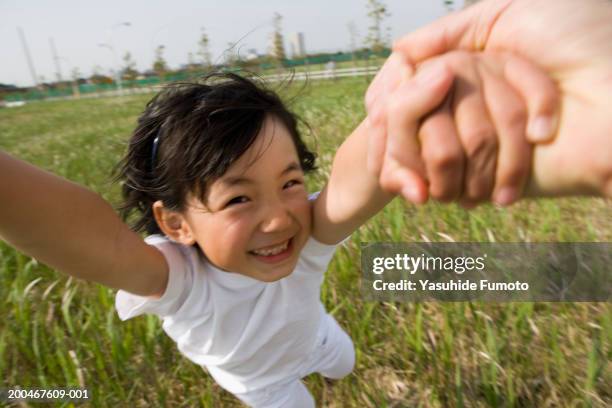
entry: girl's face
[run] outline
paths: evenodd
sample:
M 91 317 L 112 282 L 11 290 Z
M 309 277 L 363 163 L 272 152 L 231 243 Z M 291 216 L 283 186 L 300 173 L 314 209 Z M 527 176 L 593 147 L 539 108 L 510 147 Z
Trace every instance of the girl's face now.
M 272 282 L 287 276 L 294 270 L 300 253 L 310 234 L 311 210 L 296 149 L 288 130 L 276 119 L 269 117 L 264 122 L 262 129 L 251 147 L 228 170 L 222 177 L 207 187 L 206 205 L 192 196 L 187 199 L 188 208 L 183 215 L 196 241 L 211 263 L 221 269 L 242 274 L 261 281 Z

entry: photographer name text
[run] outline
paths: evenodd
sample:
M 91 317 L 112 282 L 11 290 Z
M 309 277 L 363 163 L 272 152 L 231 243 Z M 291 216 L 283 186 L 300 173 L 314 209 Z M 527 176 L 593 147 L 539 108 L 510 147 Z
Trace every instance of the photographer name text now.
M 373 289 L 377 291 L 471 291 L 524 291 L 529 290 L 529 283 L 519 281 L 511 282 L 494 282 L 483 279 L 477 281 L 465 280 L 451 280 L 443 282 L 436 282 L 425 279 L 421 279 L 414 281 L 404 279 L 396 282 L 387 282 L 379 279 L 372 282 Z

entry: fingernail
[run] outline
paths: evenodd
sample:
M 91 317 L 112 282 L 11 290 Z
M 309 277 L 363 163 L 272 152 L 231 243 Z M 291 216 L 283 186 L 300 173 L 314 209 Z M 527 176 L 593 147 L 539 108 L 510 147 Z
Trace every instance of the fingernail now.
M 551 138 L 554 131 L 556 127 L 556 121 L 553 117 L 549 116 L 537 116 L 530 122 L 527 131 L 530 136 L 532 141 L 539 142 L 547 141 Z
M 415 79 L 420 84 L 424 86 L 433 86 L 440 82 L 444 79 L 446 73 L 444 65 L 440 63 L 432 62 L 423 66 L 418 72 Z
M 495 193 L 494 200 L 495 204 L 502 206 L 506 206 L 511 204 L 515 202 L 518 198 L 516 189 L 508 187 L 505 187 Z

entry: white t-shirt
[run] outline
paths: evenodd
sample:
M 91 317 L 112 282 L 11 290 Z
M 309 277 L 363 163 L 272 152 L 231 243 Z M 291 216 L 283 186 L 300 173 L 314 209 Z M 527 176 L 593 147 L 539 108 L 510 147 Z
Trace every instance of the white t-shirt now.
M 117 293 L 115 306 L 122 321 L 144 313 L 157 314 L 163 321 L 163 330 L 176 342 L 181 353 L 197 364 L 204 366 L 221 386 L 233 393 L 249 392 L 298 375 L 301 367 L 312 350 L 321 318 L 325 311 L 320 301 L 320 287 L 327 267 L 334 254 L 336 246 L 323 244 L 310 237 L 302 251 L 295 269 L 290 275 L 275 282 L 267 283 L 236 273 L 225 272 L 211 265 L 197 249 L 172 242 L 160 235 L 153 235 L 144 240 L 163 252 L 169 266 L 169 280 L 165 293 L 158 299 L 137 296 L 121 290 Z

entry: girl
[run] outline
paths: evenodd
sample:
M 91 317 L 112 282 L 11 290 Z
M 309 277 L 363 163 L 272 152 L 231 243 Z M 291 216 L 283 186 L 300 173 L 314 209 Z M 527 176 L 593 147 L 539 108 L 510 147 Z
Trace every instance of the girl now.
M 352 371 L 355 359 L 353 343 L 331 315 L 327 314 L 319 299 L 319 287 L 337 245 L 394 197 L 381 191 L 376 177 L 365 169 L 369 130 L 365 120 L 336 152 L 328 183 L 320 194 L 307 194 L 304 175 L 315 169 L 315 157 L 301 140 L 294 117 L 275 94 L 240 76 L 228 74 L 208 76 L 202 83 L 171 85 L 149 102 L 135 130 L 119 172 L 125 200 L 120 210 L 125 219 L 134 212 L 138 214 L 132 229 L 149 234 L 145 242 L 116 216 L 112 208 L 99 195 L 0 152 L 0 236 L 12 245 L 65 273 L 119 289 L 115 305 L 122 320 L 148 312 L 162 317 L 164 330 L 188 359 L 206 368 L 220 385 L 251 406 L 308 407 L 315 403 L 300 378 L 316 371 L 329 378 L 342 378 Z M 446 66 L 426 66 L 414 79 L 406 97 L 412 102 L 405 113 L 406 123 L 413 126 L 444 99 L 452 83 L 453 74 Z M 425 163 L 432 161 L 432 153 L 422 156 Z M 515 166 L 525 166 L 521 156 Z

